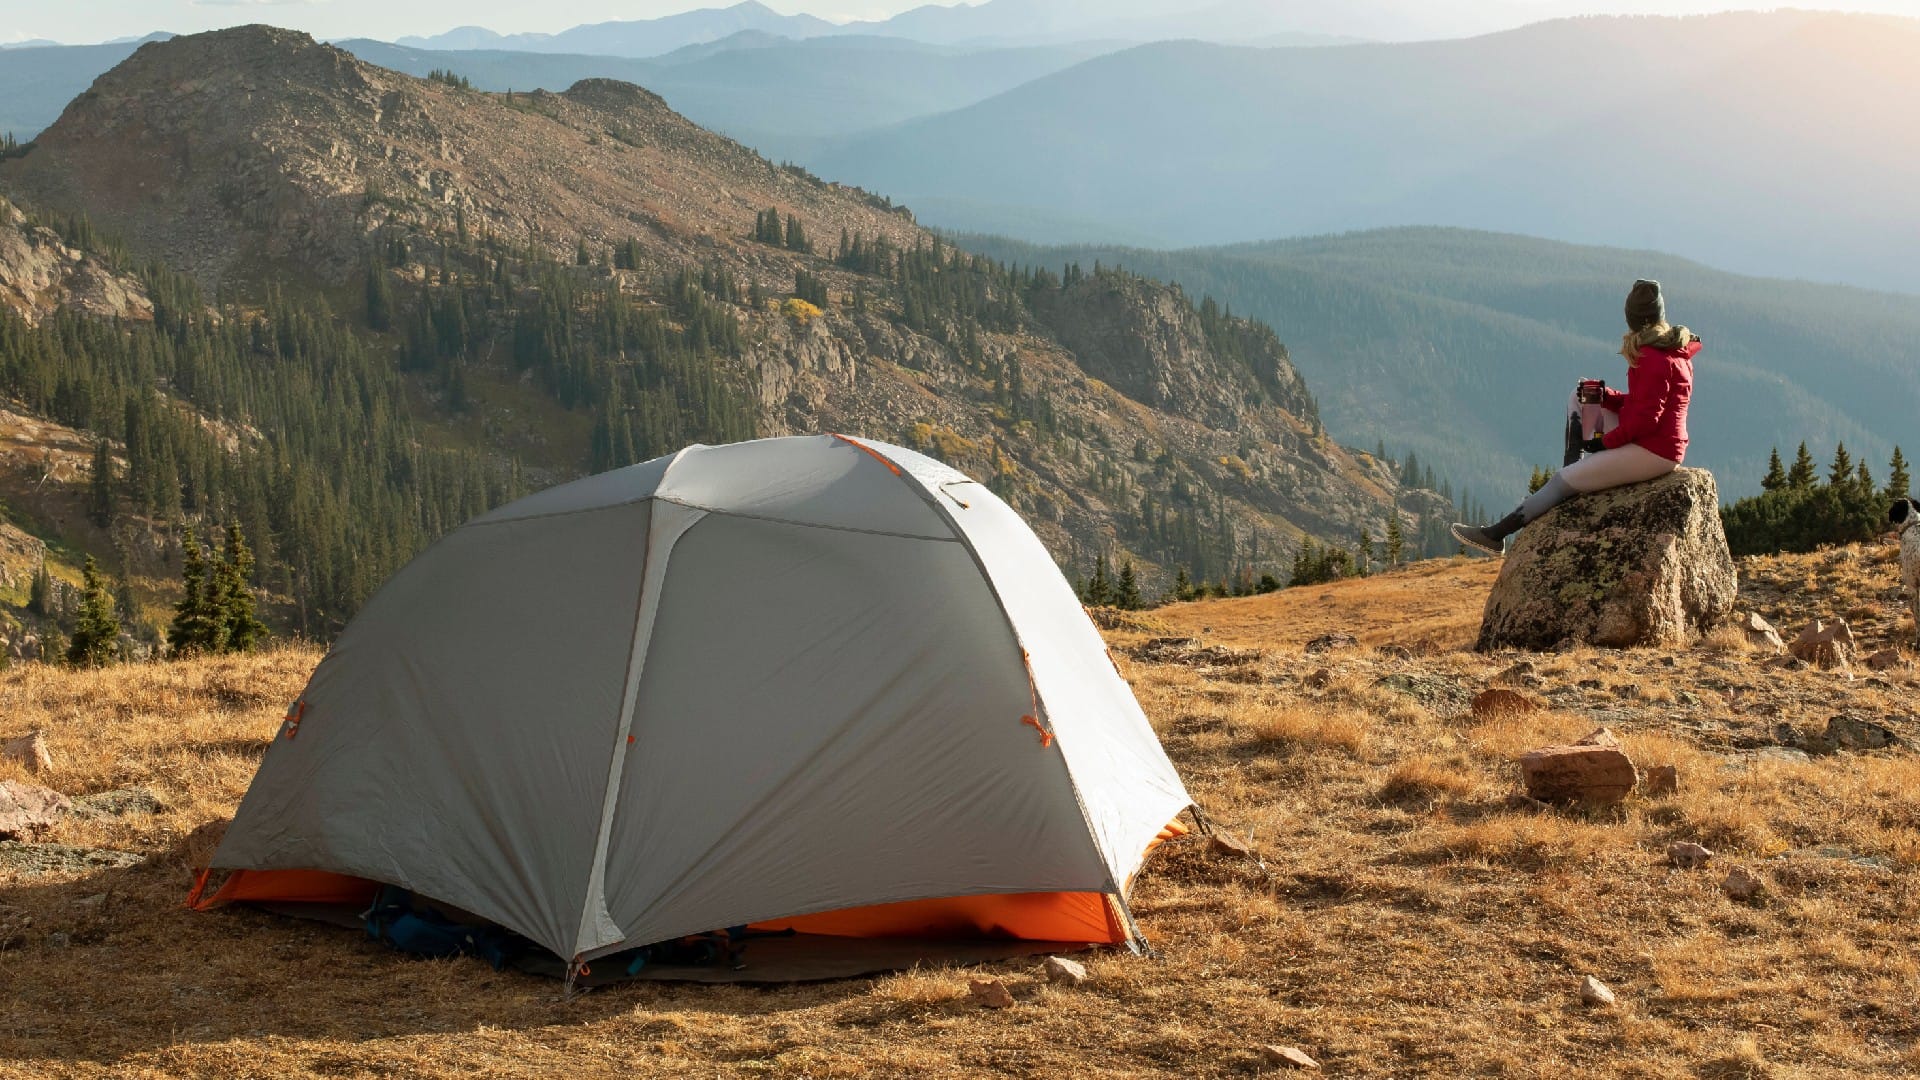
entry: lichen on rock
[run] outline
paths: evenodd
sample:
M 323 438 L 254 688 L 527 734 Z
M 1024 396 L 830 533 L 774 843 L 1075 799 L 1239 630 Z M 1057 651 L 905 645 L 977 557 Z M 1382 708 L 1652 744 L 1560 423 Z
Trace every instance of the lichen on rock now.
M 1477 646 L 1481 651 L 1502 648 L 1549 649 L 1568 641 L 1606 647 L 1685 647 L 1732 616 L 1738 578 L 1719 519 L 1717 487 L 1710 472 L 1683 468 L 1661 479 L 1573 498 L 1518 533 L 1487 602 Z

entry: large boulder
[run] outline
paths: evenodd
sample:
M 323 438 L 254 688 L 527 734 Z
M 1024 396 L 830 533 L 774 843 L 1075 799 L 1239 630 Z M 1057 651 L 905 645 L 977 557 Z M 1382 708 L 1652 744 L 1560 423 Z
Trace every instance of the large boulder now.
M 1482 651 L 1501 648 L 1548 649 L 1569 642 L 1611 647 L 1688 645 L 1732 616 L 1737 589 L 1736 571 L 1720 521 L 1717 487 L 1709 471 L 1682 468 L 1658 480 L 1575 497 L 1519 532 L 1487 602 L 1477 646 Z

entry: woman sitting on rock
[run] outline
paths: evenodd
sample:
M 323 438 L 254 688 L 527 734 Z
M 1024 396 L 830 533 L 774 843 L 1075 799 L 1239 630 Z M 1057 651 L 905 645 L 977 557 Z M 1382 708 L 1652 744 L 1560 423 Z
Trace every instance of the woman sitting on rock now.
M 1451 532 L 1460 543 L 1498 557 L 1507 538 L 1572 496 L 1654 479 L 1678 469 L 1688 444 L 1686 417 L 1693 384 L 1693 359 L 1701 349 L 1700 339 L 1683 326 L 1670 326 L 1666 320 L 1664 299 L 1658 281 L 1640 280 L 1633 285 L 1624 308 L 1629 331 L 1624 337 L 1620 354 L 1628 361 L 1628 390 L 1624 394 L 1600 384 L 1587 384 L 1580 390 L 1584 404 L 1600 404 L 1608 414 L 1617 414 L 1617 424 L 1587 439 L 1582 447 L 1586 455 L 1557 471 L 1545 486 L 1525 499 L 1516 510 L 1492 525 L 1453 524 Z

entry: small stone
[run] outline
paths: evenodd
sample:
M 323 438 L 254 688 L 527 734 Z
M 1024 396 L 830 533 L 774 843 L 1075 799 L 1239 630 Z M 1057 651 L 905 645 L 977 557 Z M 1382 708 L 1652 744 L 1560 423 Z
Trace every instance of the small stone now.
M 1534 687 L 1542 685 L 1543 681 L 1539 675 L 1537 666 L 1532 661 L 1522 660 L 1512 665 L 1494 677 L 1491 681 L 1496 685 Z
M 1323 689 L 1332 683 L 1332 674 L 1328 668 L 1320 668 L 1307 676 L 1303 681 L 1303 685 L 1310 689 Z
M 1816 618 L 1799 636 L 1790 647 L 1793 657 L 1823 669 L 1846 670 L 1856 654 L 1857 642 L 1845 619 L 1835 619 L 1830 622 Z
M 1255 854 L 1249 842 L 1229 832 L 1217 831 L 1210 837 L 1210 850 L 1216 854 L 1237 858 L 1253 858 Z
M 1604 727 L 1572 746 L 1548 746 L 1529 752 L 1520 758 L 1522 777 L 1529 796 L 1543 802 L 1556 803 L 1581 802 L 1593 805 L 1605 805 L 1621 802 L 1635 786 L 1637 778 L 1633 762 Z
M 70 935 L 65 932 L 57 931 L 48 935 L 46 943 L 49 948 L 64 949 L 70 947 L 72 942 Z
M 1880 749 L 1901 744 L 1898 734 L 1883 725 L 1842 715 L 1830 718 L 1822 741 L 1839 749 L 1856 750 Z
M 1867 658 L 1865 662 L 1870 669 L 1876 671 L 1886 671 L 1909 666 L 1896 649 L 1889 648 L 1878 651 Z
M 1752 647 L 1775 654 L 1786 653 L 1787 646 L 1775 627 L 1764 618 L 1757 613 L 1749 613 L 1741 623 L 1748 642 Z
M 1593 976 L 1586 976 L 1583 980 L 1580 992 L 1582 1001 L 1591 1006 L 1610 1007 L 1616 1004 L 1616 995 L 1608 986 Z
M 1745 867 L 1735 866 L 1729 872 L 1722 884 L 1722 890 L 1731 899 L 1738 902 L 1747 902 L 1761 894 L 1765 888 L 1765 883 L 1757 876 Z
M 1306 653 L 1316 654 L 1338 649 L 1358 647 L 1359 641 L 1353 634 L 1342 632 L 1334 632 L 1315 637 L 1306 644 Z
M 1077 986 L 1084 984 L 1091 978 L 1083 964 L 1057 956 L 1049 956 L 1044 965 L 1044 972 L 1049 982 Z
M 1411 648 L 1400 645 L 1389 644 L 1376 647 L 1376 653 L 1383 658 L 1403 661 L 1412 659 L 1414 654 Z
M 0 761 L 13 761 L 22 764 L 30 774 L 38 774 L 51 770 L 53 763 L 43 731 L 35 730 L 24 736 L 10 740 L 0 745 Z
M 1705 866 L 1714 855 L 1710 850 L 1699 844 L 1690 842 L 1675 842 L 1668 847 L 1667 855 L 1671 864 L 1682 869 L 1695 869 Z
M 1526 715 L 1537 710 L 1540 706 L 1530 698 L 1513 690 L 1495 687 L 1485 690 L 1474 697 L 1471 704 L 1471 713 L 1478 718 Z
M 1611 729 L 1603 726 L 1591 732 L 1577 741 L 1574 745 L 1600 747 L 1620 749 L 1622 745 Z
M 986 1008 L 1001 1009 L 1014 1005 L 1014 999 L 1005 985 L 996 979 L 972 979 L 970 983 L 970 995 L 977 1003 Z
M 1641 790 L 1644 795 L 1654 796 L 1675 794 L 1678 789 L 1677 766 L 1673 765 L 1650 766 L 1641 777 Z
M 1262 1056 L 1269 1065 L 1306 1070 L 1318 1070 L 1320 1066 L 1316 1060 L 1298 1048 L 1290 1046 L 1267 1045 L 1262 1048 Z
M 65 796 L 48 788 L 13 780 L 0 781 L 0 839 L 20 838 L 50 827 L 65 813 L 71 809 L 71 804 Z

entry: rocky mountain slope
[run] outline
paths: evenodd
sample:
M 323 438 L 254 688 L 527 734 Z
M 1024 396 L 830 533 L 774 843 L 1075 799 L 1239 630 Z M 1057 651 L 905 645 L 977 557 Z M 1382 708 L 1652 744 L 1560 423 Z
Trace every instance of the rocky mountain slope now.
M 1432 535 L 1446 509 L 1430 497 L 1401 498 L 1390 470 L 1325 438 L 1315 404 L 1274 332 L 1159 284 L 1103 269 L 1015 270 L 946 247 L 886 200 L 778 166 L 685 120 L 638 86 L 592 79 L 561 93 L 490 94 L 383 70 L 293 32 L 254 26 L 147 45 L 81 95 L 25 155 L 0 163 L 0 190 L 45 213 L 80 214 L 142 256 L 187 271 L 242 318 L 307 303 L 312 327 L 332 325 L 406 372 L 404 400 L 391 407 L 425 425 L 423 439 L 515 461 L 534 485 L 668 451 L 685 442 L 834 429 L 922 447 L 989 481 L 1025 512 L 1066 567 L 1083 574 L 1098 555 L 1139 561 L 1155 589 L 1179 566 L 1212 579 L 1281 571 L 1305 536 L 1340 545 L 1383 535 L 1395 502 L 1430 512 L 1401 519 L 1408 536 Z

